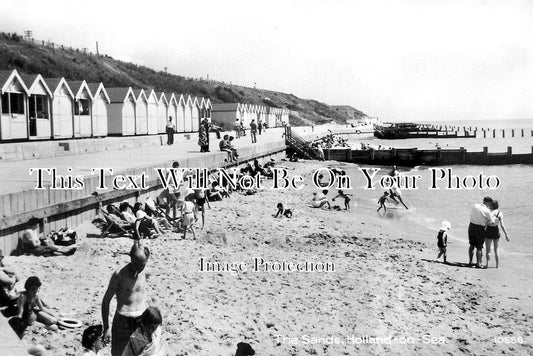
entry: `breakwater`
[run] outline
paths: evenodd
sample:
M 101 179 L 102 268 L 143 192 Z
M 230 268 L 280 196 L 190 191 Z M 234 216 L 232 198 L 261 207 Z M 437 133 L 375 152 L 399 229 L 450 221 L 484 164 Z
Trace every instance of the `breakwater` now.
M 513 154 L 512 147 L 508 147 L 506 152 L 489 152 L 487 146 L 480 152 L 469 151 L 463 148 L 455 149 L 440 149 L 397 148 L 378 150 L 373 149 L 361 150 L 357 150 L 349 148 L 333 148 L 324 150 L 325 159 L 346 162 L 362 164 L 383 165 L 395 165 L 412 166 L 425 165 L 429 166 L 452 165 L 496 165 L 519 164 L 533 164 L 533 146 L 531 153 L 523 154 Z

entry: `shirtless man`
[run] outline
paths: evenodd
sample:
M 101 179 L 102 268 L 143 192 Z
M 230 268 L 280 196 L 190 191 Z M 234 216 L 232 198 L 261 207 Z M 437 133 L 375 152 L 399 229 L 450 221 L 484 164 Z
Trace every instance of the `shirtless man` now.
M 111 350 L 112 356 L 120 356 L 128 342 L 131 335 L 136 329 L 141 316 L 147 307 L 147 302 L 145 292 L 147 281 L 147 276 L 144 270 L 150 255 L 149 249 L 140 245 L 138 241 L 135 241 L 130 253 L 131 262 L 119 270 L 115 271 L 111 278 L 106 292 L 103 298 L 102 306 L 103 336 L 104 342 L 108 342 L 111 336 Z M 116 295 L 117 299 L 117 306 L 112 325 L 111 335 L 109 328 L 109 308 L 111 300 Z
M 21 278 L 12 270 L 5 266 L 3 262 L 4 256 L 3 252 L 0 248 L 0 305 L 6 304 L 10 306 L 15 304 L 18 298 L 19 293 L 16 290 L 15 285 Z

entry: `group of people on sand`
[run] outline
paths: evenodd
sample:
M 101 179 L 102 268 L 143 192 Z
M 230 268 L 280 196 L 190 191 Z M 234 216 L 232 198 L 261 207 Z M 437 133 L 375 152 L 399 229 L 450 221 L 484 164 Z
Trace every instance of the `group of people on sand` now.
M 315 208 L 319 208 L 327 210 L 342 210 L 341 207 L 336 205 L 334 207 L 330 202 L 327 197 L 329 190 L 323 189 L 322 191 L 317 193 L 314 191 L 313 196 L 311 203 L 311 207 Z M 344 206 L 344 210 L 350 210 L 350 203 L 352 199 L 350 197 L 354 195 L 347 193 L 342 190 L 338 190 L 336 196 L 332 198 L 332 201 L 335 201 L 335 199 L 339 198 L 343 199 Z
M 503 222 L 503 214 L 499 208 L 499 202 L 489 197 L 485 197 L 482 203 L 475 204 L 472 208 L 470 215 L 470 221 L 468 229 L 469 250 L 468 248 L 469 261 L 468 265 L 478 268 L 488 268 L 491 257 L 491 251 L 494 250 L 495 262 L 495 267 L 499 269 L 499 253 L 498 255 L 499 239 L 501 238 L 500 227 L 507 241 L 510 241 L 509 236 Z M 447 263 L 447 233 L 451 227 L 450 222 L 444 221 L 437 235 L 437 245 L 439 252 L 437 259 L 443 258 L 444 263 Z M 482 265 L 483 253 L 483 248 L 485 248 L 485 265 Z M 473 263 L 474 254 L 477 262 Z

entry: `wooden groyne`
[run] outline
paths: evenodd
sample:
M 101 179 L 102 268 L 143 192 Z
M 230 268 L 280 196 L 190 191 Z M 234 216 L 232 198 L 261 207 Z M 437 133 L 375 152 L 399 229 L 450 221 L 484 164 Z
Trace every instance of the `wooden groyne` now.
M 378 165 L 395 165 L 412 166 L 425 165 L 430 166 L 453 165 L 497 165 L 520 164 L 533 164 L 533 146 L 531 153 L 525 154 L 512 154 L 512 147 L 507 147 L 507 152 L 489 153 L 487 147 L 484 147 L 482 152 L 470 152 L 463 148 L 455 149 L 439 149 L 395 148 L 384 150 L 376 150 L 372 149 L 364 150 L 357 150 L 349 148 L 334 148 L 324 150 L 326 159 L 352 163 Z
M 409 138 L 498 138 L 533 137 L 533 130 L 524 128 L 502 129 L 496 129 L 478 126 L 459 126 L 443 125 L 421 124 L 419 131 L 410 133 Z

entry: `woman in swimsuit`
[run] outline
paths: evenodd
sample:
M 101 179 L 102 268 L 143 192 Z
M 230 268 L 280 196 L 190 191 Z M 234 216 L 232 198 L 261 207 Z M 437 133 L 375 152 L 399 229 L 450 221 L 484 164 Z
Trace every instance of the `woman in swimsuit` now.
M 486 261 L 485 267 L 487 268 L 490 259 L 491 245 L 494 244 L 494 251 L 496 264 L 496 268 L 500 267 L 499 266 L 499 262 L 498 247 L 500 235 L 499 227 L 501 226 L 502 230 L 504 233 L 507 241 L 510 241 L 507 232 L 503 223 L 503 214 L 499 209 L 499 205 L 497 201 L 493 200 L 490 207 L 491 213 L 495 218 L 495 222 L 493 223 L 488 222 L 486 227 L 485 234 Z
M 35 320 L 45 325 L 49 330 L 57 330 L 57 319 L 55 315 L 46 309 L 44 304 L 37 294 L 41 286 L 41 282 L 38 277 L 32 276 L 27 279 L 24 286 L 26 290 L 20 294 L 18 302 L 18 312 L 17 316 L 22 322 L 25 327 L 32 325 Z

